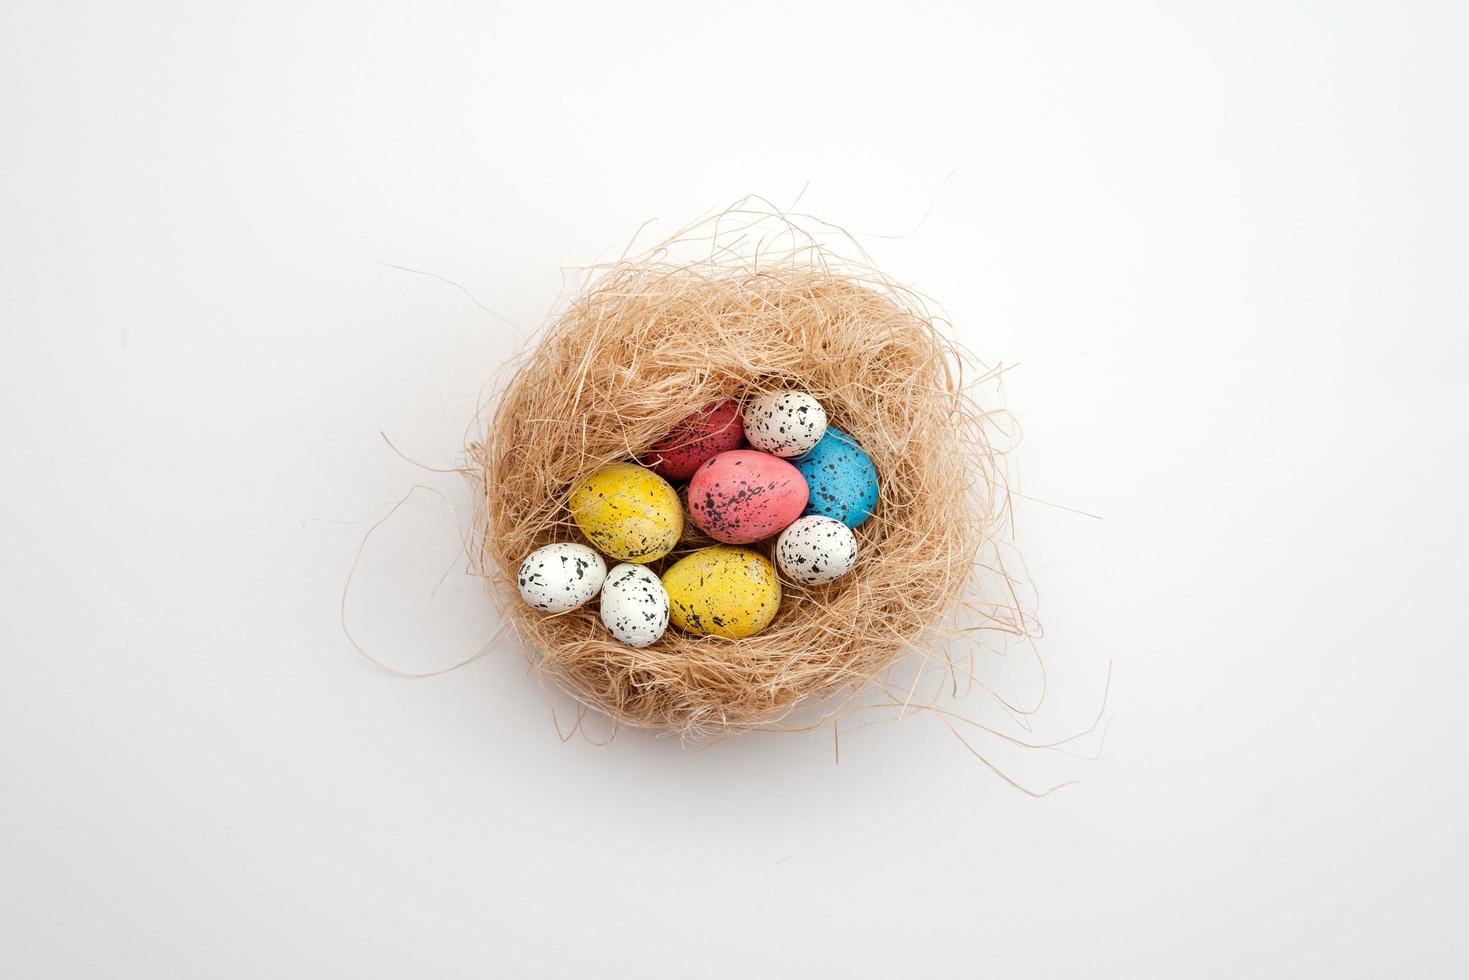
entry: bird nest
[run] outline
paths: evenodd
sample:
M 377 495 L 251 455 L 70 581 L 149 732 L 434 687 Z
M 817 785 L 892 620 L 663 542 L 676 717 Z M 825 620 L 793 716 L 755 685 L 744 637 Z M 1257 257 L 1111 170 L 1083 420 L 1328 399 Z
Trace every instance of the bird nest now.
M 920 298 L 859 262 L 845 261 L 780 215 L 725 213 L 640 256 L 604 265 L 503 371 L 467 466 L 478 493 L 471 559 L 533 664 L 582 702 L 624 725 L 704 738 L 748 729 L 809 727 L 837 715 L 864 691 L 884 690 L 885 671 L 912 655 L 959 670 L 979 629 L 1026 637 L 1034 631 L 1000 558 L 1009 505 L 993 418 L 973 398 L 973 383 L 989 374 L 960 349 Z M 583 540 L 566 506 L 575 480 L 606 463 L 637 458 L 694 410 L 792 387 L 816 396 L 833 425 L 857 439 L 880 474 L 880 498 L 872 517 L 856 528 L 860 555 L 851 573 L 828 585 L 809 587 L 785 580 L 779 614 L 762 633 L 743 639 L 689 635 L 672 628 L 653 645 L 637 649 L 612 640 L 592 607 L 549 616 L 517 601 L 515 575 L 526 554 L 550 542 Z M 688 522 L 675 552 L 648 567 L 657 573 L 691 550 L 711 544 Z M 752 546 L 770 558 L 773 541 Z

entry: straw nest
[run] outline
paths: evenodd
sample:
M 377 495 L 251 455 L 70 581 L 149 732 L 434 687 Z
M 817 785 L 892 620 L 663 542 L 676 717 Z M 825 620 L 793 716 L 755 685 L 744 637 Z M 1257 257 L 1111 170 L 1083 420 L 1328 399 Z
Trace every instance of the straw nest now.
M 495 384 L 482 440 L 471 444 L 468 470 L 476 485 L 478 514 L 471 539 L 472 561 L 533 664 L 584 704 L 625 725 L 701 738 L 750 729 L 808 727 L 838 715 L 860 691 L 882 690 L 884 671 L 911 653 L 955 663 L 954 641 L 971 641 L 976 628 L 1024 636 L 1032 629 L 995 554 L 1007 510 L 1000 453 L 991 442 L 990 419 L 971 396 L 970 383 L 981 375 L 918 298 L 862 264 L 842 261 L 779 217 L 775 226 L 793 238 L 783 250 L 748 231 L 770 216 L 757 216 L 731 244 L 728 232 L 695 226 L 647 254 L 596 268 L 591 282 L 551 319 Z M 550 542 L 583 540 L 565 505 L 575 479 L 604 463 L 635 458 L 697 408 L 790 387 L 818 397 L 833 424 L 856 438 L 877 465 L 881 494 L 874 516 L 856 529 L 860 557 L 852 573 L 825 587 L 804 587 L 786 580 L 780 612 L 768 629 L 747 640 L 689 636 L 674 628 L 649 648 L 626 647 L 610 639 L 593 605 L 551 616 L 524 606 L 516 597 L 515 573 L 525 555 Z M 649 566 L 658 573 L 684 554 L 709 543 L 689 521 L 675 553 Z M 674 258 L 681 245 L 701 252 L 688 261 Z M 773 541 L 753 546 L 771 557 Z

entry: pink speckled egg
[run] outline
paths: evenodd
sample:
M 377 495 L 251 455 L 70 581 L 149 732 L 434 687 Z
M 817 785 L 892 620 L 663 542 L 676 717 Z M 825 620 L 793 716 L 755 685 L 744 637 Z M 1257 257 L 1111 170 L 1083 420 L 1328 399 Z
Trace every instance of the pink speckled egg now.
M 702 464 L 717 454 L 738 448 L 744 441 L 743 421 L 737 401 L 730 400 L 703 411 L 695 413 L 682 420 L 670 433 L 654 445 L 643 457 L 644 464 L 667 480 L 688 480 Z
M 688 491 L 689 512 L 694 523 L 716 540 L 729 544 L 752 543 L 777 534 L 799 517 L 807 502 L 809 488 L 798 469 L 786 460 L 759 451 L 735 450 L 718 454 L 701 465 L 690 480 Z

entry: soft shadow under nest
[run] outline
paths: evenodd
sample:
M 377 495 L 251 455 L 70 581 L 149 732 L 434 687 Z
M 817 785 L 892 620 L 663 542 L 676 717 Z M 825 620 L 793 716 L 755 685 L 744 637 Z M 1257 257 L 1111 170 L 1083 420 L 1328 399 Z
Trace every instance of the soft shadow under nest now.
M 808 728 L 839 715 L 859 692 L 884 689 L 883 672 L 908 654 L 924 656 L 969 679 L 976 630 L 1030 637 L 1035 631 L 999 558 L 1009 509 L 999 451 L 990 441 L 993 419 L 972 399 L 970 384 L 985 374 L 941 332 L 919 298 L 866 268 L 839 262 L 811 243 L 776 256 L 713 250 L 702 262 L 674 263 L 665 246 L 646 258 L 609 264 L 506 368 L 483 441 L 471 445 L 468 469 L 477 486 L 477 520 L 470 542 L 473 562 L 534 665 L 580 700 L 624 725 L 674 732 L 696 740 L 751 729 Z M 635 457 L 695 409 L 786 387 L 807 390 L 823 403 L 832 424 L 853 435 L 874 459 L 882 489 L 876 514 L 856 530 L 860 556 L 853 572 L 829 586 L 808 588 L 783 580 L 784 598 L 775 622 L 756 637 L 739 640 L 685 635 L 673 628 L 653 646 L 638 650 L 610 640 L 593 605 L 552 617 L 522 605 L 515 596 L 515 573 L 525 555 L 548 542 L 582 540 L 564 504 L 572 481 L 601 464 Z M 657 573 L 689 551 L 710 543 L 689 523 L 676 552 L 650 566 Z M 770 556 L 771 542 L 755 546 Z

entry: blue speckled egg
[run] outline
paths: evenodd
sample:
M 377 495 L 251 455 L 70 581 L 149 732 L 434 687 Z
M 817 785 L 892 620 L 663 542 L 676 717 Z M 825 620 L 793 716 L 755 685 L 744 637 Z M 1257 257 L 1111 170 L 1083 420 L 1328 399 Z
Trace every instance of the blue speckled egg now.
M 841 521 L 851 528 L 860 525 L 872 514 L 878 499 L 878 480 L 876 470 L 869 456 L 852 437 L 829 426 L 820 441 L 808 452 L 793 462 L 806 480 L 809 490 L 808 502 L 803 513 L 823 515 Z

